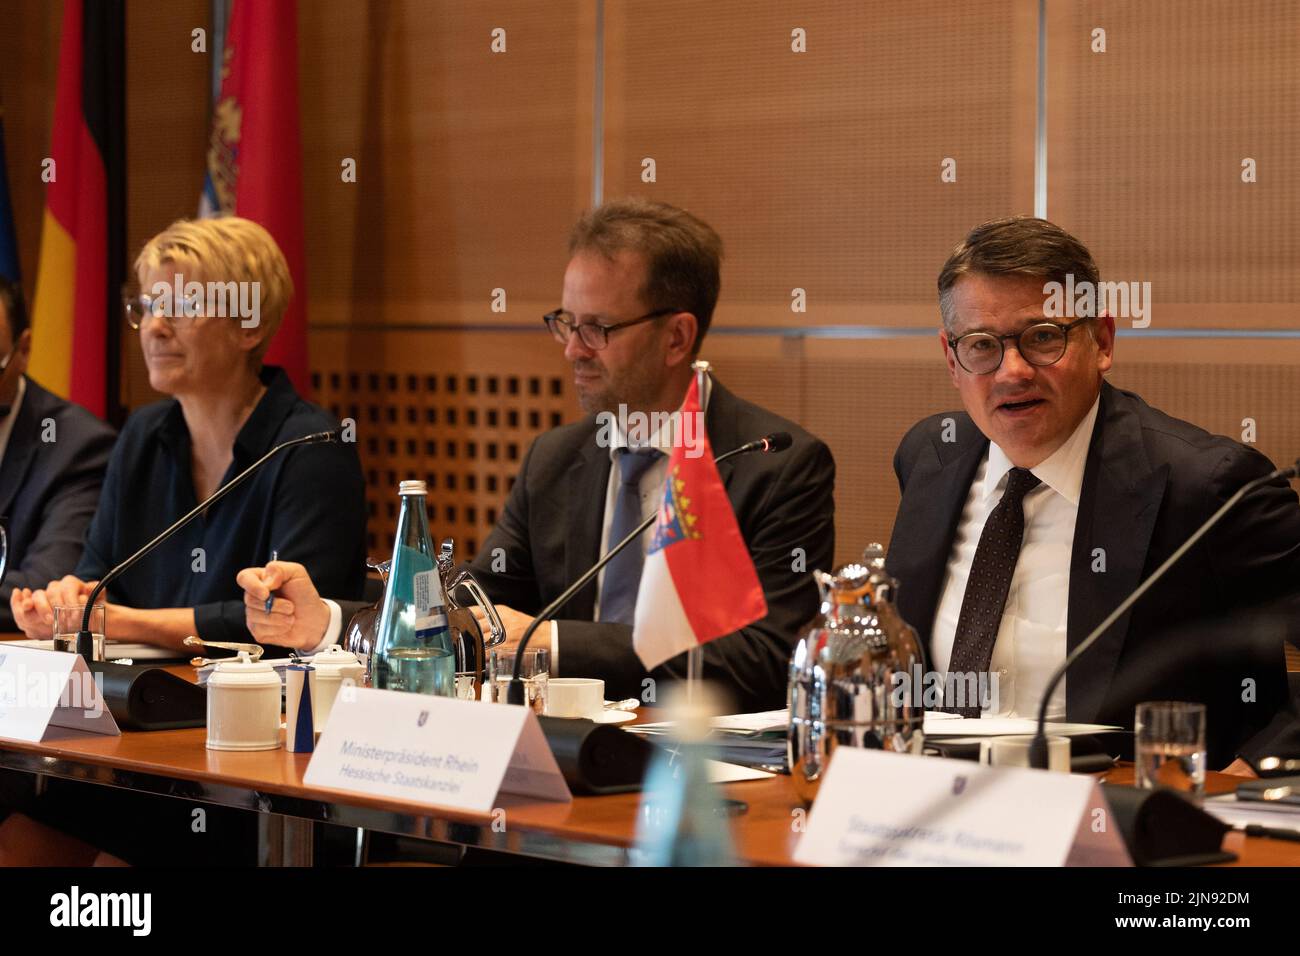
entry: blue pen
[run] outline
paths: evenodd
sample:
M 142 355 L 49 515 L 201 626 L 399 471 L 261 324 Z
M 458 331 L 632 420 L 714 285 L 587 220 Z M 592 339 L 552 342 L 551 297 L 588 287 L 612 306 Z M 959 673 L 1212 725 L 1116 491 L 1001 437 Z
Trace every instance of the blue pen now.
M 265 602 L 264 609 L 266 614 L 270 614 L 272 609 L 275 595 L 274 592 L 270 592 Z M 274 562 L 278 560 L 278 550 L 273 549 L 271 553 L 270 561 Z

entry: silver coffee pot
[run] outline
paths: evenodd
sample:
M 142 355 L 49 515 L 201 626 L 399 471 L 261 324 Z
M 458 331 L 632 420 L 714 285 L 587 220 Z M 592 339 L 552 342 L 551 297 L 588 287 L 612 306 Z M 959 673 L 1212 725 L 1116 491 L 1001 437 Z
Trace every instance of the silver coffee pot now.
M 461 699 L 480 700 L 483 682 L 487 679 L 487 650 L 506 641 L 505 630 L 495 607 L 467 567 L 457 570 L 454 555 L 454 540 L 449 538 L 442 541 L 437 561 L 445 599 L 449 626 L 456 655 L 456 696 Z M 485 639 L 471 610 L 457 601 L 456 590 L 463 586 L 473 601 L 484 609 L 489 625 L 489 633 Z
M 505 630 L 495 607 L 467 567 L 457 570 L 454 554 L 454 539 L 443 539 L 440 547 L 437 562 L 456 661 L 456 696 L 461 699 L 480 700 L 487 667 L 487 651 L 505 641 Z M 355 614 L 348 626 L 343 646 L 367 663 L 375 645 L 380 602 L 362 609 Z M 485 609 L 490 633 L 484 637 L 469 605 L 462 605 L 455 596 L 462 586 L 474 602 Z M 369 568 L 378 571 L 386 583 L 390 562 L 368 563 Z
M 788 763 L 798 795 L 805 801 L 813 800 L 836 746 L 846 746 L 920 755 L 923 744 L 923 702 L 921 691 L 926 660 L 915 630 L 902 620 L 893 601 L 898 583 L 884 572 L 884 547 L 873 543 L 864 550 L 863 563 L 846 565 L 834 573 L 813 572 L 822 596 L 821 612 L 802 632 L 790 664 L 788 693 L 789 707 Z

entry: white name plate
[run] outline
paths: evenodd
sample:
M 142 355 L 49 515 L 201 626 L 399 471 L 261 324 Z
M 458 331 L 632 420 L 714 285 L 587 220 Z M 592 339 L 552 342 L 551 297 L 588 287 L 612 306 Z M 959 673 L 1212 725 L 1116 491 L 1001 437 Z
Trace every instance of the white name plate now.
M 303 779 L 309 785 L 480 812 L 492 811 L 502 791 L 561 802 L 571 801 L 571 795 L 531 708 L 365 688 L 341 689 Z
M 120 730 L 104 702 L 101 683 L 77 654 L 10 645 L 0 641 L 0 737 L 30 742 L 39 742 L 55 735 L 56 727 L 105 735 L 120 735 Z
M 898 866 L 1050 866 L 1073 865 L 1124 866 L 1132 865 L 1114 819 L 1096 781 L 1090 777 L 1021 768 L 991 767 L 972 762 L 840 747 L 835 752 L 795 854 L 796 862 L 819 865 Z

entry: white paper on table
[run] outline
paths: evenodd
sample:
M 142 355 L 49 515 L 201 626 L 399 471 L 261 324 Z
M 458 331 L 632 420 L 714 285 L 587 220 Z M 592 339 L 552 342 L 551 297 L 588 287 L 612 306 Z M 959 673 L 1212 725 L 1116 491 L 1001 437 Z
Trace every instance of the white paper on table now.
M 717 760 L 709 759 L 707 763 L 710 784 L 722 784 L 770 778 L 775 775 L 769 772 Z
M 1204 799 L 1203 807 L 1206 811 L 1223 822 L 1235 827 L 1239 827 L 1252 824 L 1300 832 L 1300 807 L 1273 803 L 1237 799 L 1232 794 Z
M 712 719 L 709 725 L 716 730 L 738 734 L 753 734 L 769 731 L 785 731 L 789 724 L 788 710 L 782 709 L 756 713 L 720 716 Z M 642 723 L 626 729 L 634 732 L 652 734 L 660 734 L 670 732 L 676 726 L 674 721 L 663 721 Z
M 925 712 L 923 730 L 927 737 L 980 737 L 1035 734 L 1037 730 L 1037 719 L 992 716 L 979 718 L 963 718 L 947 713 Z M 1120 726 L 1082 723 L 1048 722 L 1046 726 L 1047 736 L 1072 736 L 1103 733 L 1124 730 Z
M 184 652 L 179 652 L 174 649 L 152 644 L 116 641 L 109 639 L 105 641 L 105 657 L 110 661 L 125 658 L 136 660 L 174 660 L 185 656 Z M 8 646 L 16 646 L 39 650 L 54 651 L 54 640 L 26 639 L 2 642 Z
M 789 725 L 789 714 L 787 708 L 763 712 L 722 716 L 712 719 L 711 726 L 715 729 L 743 733 L 755 733 L 778 730 L 786 730 Z

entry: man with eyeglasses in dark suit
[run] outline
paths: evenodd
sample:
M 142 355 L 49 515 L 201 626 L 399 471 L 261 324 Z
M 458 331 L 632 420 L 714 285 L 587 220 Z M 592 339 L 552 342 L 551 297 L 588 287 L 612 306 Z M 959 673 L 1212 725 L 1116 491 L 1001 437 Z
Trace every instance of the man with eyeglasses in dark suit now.
M 672 444 L 698 434 L 676 414 L 683 402 L 720 290 L 721 240 L 712 228 L 686 211 L 658 202 L 622 199 L 585 214 L 572 232 L 561 307 L 545 316 L 545 325 L 573 367 L 574 384 L 585 419 L 539 436 L 524 460 L 501 517 L 470 567 L 502 615 L 512 649 L 536 613 L 659 506 Z M 704 676 L 726 686 L 739 709 L 762 710 L 783 706 L 788 663 L 798 629 L 817 613 L 819 598 L 810 571 L 832 563 L 834 461 L 826 445 L 802 428 L 734 395 L 713 378 L 703 402 L 707 432 L 716 455 L 776 431 L 790 432 L 794 445 L 779 455 L 738 458 L 718 466 L 766 596 L 768 616 L 703 648 Z M 647 675 L 632 647 L 632 622 L 648 530 L 639 547 L 630 547 L 562 609 L 559 620 L 539 630 L 529 647 L 551 647 L 550 675 L 602 678 L 612 697 L 641 697 L 658 679 L 683 676 L 676 659 Z M 323 602 L 298 566 L 279 562 L 238 575 L 246 593 L 247 623 L 257 640 L 311 650 L 329 645 L 357 606 Z M 277 595 L 269 614 L 264 605 L 272 590 Z
M 1060 315 L 1060 288 L 1103 291 L 1092 255 L 1079 240 L 1045 220 L 1019 217 L 984 223 L 972 231 L 948 259 L 939 276 L 942 351 L 966 411 L 935 414 L 910 429 L 893 460 L 902 495 L 886 565 L 899 580 L 899 610 L 918 630 L 932 666 L 952 687 L 997 686 L 996 700 L 944 700 L 945 708 L 962 714 L 1034 717 L 1052 672 L 1080 642 L 1240 487 L 1274 470 L 1271 462 L 1253 449 L 1171 417 L 1104 381 L 1112 363 L 1116 321 L 1102 309 Z M 1295 644 L 1300 623 L 1300 506 L 1289 484 L 1279 478 L 1253 492 L 1077 661 L 1050 699 L 1048 719 L 1133 726 L 1139 701 L 1182 700 L 1205 703 L 1210 766 L 1248 775 L 1261 758 L 1300 750 L 1300 732 L 1284 669 L 1283 640 Z

